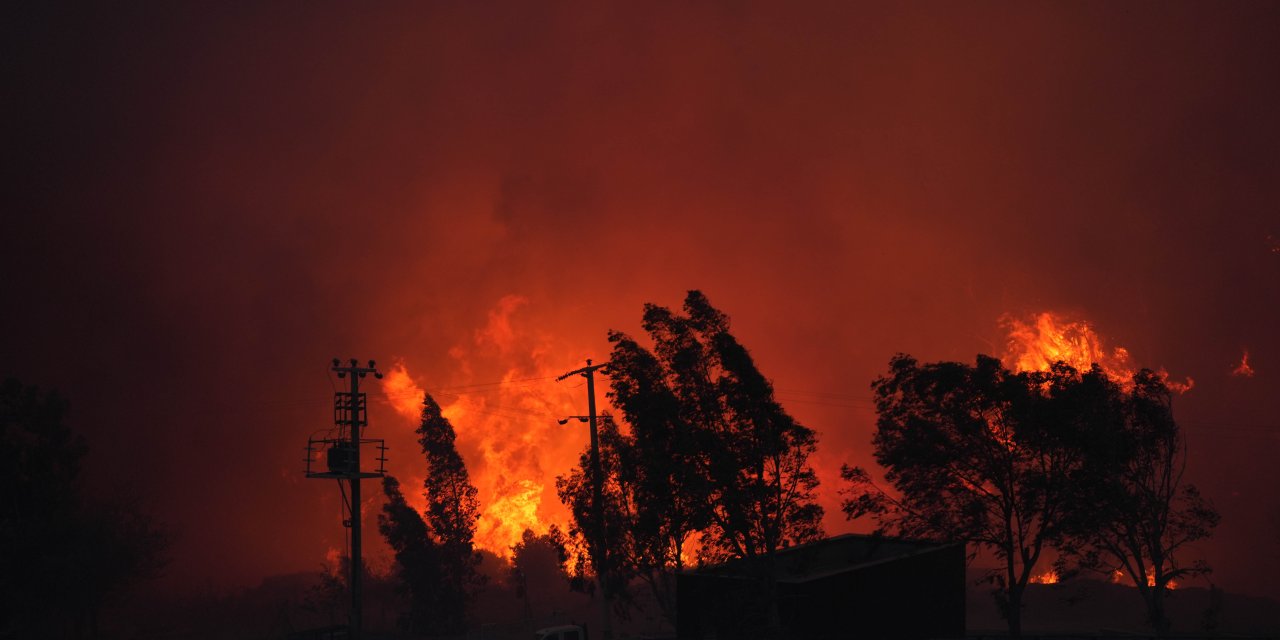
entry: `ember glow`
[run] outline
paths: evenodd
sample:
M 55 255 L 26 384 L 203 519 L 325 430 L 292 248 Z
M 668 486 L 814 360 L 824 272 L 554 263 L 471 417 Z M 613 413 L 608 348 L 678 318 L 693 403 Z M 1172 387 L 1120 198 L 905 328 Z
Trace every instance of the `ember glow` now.
M 1118 569 L 1111 572 L 1111 580 L 1112 584 L 1133 586 L 1133 580 L 1129 580 L 1129 576 L 1123 571 Z M 1156 571 L 1147 570 L 1147 586 L 1156 586 Z M 1178 588 L 1178 581 L 1171 580 L 1165 585 L 1165 589 L 1173 590 Z
M 1249 352 L 1244 350 L 1241 357 L 1241 360 L 1238 366 L 1232 370 L 1232 375 L 1239 377 L 1254 377 L 1255 371 L 1249 363 Z
M 1110 581 L 1115 584 L 1125 584 L 1133 587 L 1134 583 L 1127 575 L 1123 570 L 1117 569 L 1111 573 Z M 1154 571 L 1148 570 L 1146 578 L 1147 587 L 1154 587 L 1156 582 Z M 1169 580 L 1166 584 L 1167 590 L 1176 590 L 1179 586 L 1178 580 Z

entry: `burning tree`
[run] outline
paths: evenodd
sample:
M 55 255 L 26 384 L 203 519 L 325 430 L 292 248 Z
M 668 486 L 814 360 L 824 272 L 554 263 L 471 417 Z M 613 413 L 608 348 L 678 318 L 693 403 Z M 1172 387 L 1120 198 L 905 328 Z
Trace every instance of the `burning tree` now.
M 394 477 L 385 478 L 383 488 L 388 501 L 379 517 L 379 529 L 395 551 L 403 586 L 410 598 L 410 612 L 403 622 L 412 630 L 450 634 L 464 631 L 466 607 L 471 595 L 480 584 L 481 578 L 477 569 L 481 557 L 474 550 L 473 539 L 479 511 L 476 489 L 470 482 L 466 467 L 455 446 L 455 431 L 430 394 L 424 394 L 421 424 L 416 431 L 428 466 L 423 492 L 428 505 L 422 515 L 407 504 Z
M 875 486 L 866 470 L 844 467 L 843 478 L 851 484 L 843 508 L 850 519 L 871 514 L 886 528 L 905 536 L 968 541 L 988 549 L 1004 563 L 1003 571 L 992 575 L 996 599 L 1013 635 L 1020 635 L 1022 596 L 1044 551 L 1061 541 L 1068 519 L 1079 512 L 1068 509 L 1073 485 L 1085 468 L 1085 437 L 1072 424 L 1065 402 L 1069 390 L 1086 381 L 1090 388 L 1109 383 L 1096 368 L 1082 378 L 1069 365 L 1056 366 L 1048 372 L 1013 373 L 994 358 L 979 356 L 975 365 L 947 362 L 921 365 L 907 355 L 898 355 L 890 362 L 890 374 L 873 382 L 878 416 L 874 443 L 876 460 L 887 470 L 885 476 L 901 497 L 893 497 Z
M 622 537 L 608 540 L 610 552 L 620 554 L 611 564 L 647 581 L 674 622 L 671 572 L 683 567 L 686 543 L 696 535 L 701 559 L 715 562 L 737 557 L 759 561 L 772 623 L 777 624 L 774 576 L 770 560 L 775 551 L 787 546 L 820 538 L 822 510 L 813 497 L 818 481 L 807 460 L 817 447 L 814 432 L 792 419 L 774 399 L 772 385 L 758 370 L 749 353 L 729 331 L 728 317 L 713 307 L 699 291 L 689 292 L 681 315 L 654 304 L 646 305 L 642 325 L 655 345 L 650 351 L 623 333 L 611 332 L 610 397 L 630 426 L 630 434 L 606 430 L 601 440 L 613 459 L 607 489 L 608 511 L 616 524 L 605 527 Z M 561 484 L 561 497 L 572 505 L 590 504 L 580 479 L 590 475 L 578 470 Z M 591 530 L 574 509 L 580 532 Z

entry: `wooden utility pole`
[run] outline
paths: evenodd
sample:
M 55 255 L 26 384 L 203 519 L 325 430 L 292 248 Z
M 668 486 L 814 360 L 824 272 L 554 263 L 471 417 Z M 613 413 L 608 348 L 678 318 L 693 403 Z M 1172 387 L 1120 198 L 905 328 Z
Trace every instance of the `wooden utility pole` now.
M 566 373 L 556 378 L 558 382 L 575 375 L 580 375 L 586 378 L 587 384 L 592 474 L 593 507 L 594 525 L 599 543 L 598 556 L 593 558 L 595 565 L 601 598 L 602 632 L 602 640 L 612 640 L 612 632 L 609 595 L 607 590 L 608 552 L 603 505 L 603 476 L 600 458 L 597 420 L 594 387 L 594 375 L 597 370 L 606 367 L 608 363 L 593 365 L 591 360 L 587 358 L 585 367 Z

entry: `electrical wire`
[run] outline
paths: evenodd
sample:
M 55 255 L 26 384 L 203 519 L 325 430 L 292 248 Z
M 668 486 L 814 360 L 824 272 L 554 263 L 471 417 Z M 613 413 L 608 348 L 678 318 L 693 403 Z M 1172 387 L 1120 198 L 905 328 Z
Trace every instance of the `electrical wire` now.
M 341 479 L 337 478 L 336 480 L 339 486 L 342 497 L 342 503 L 340 507 L 342 510 L 341 517 L 341 521 L 344 531 L 344 538 L 343 557 L 350 558 L 351 554 L 351 527 L 347 526 L 347 522 L 351 517 L 351 505 Z M 341 557 L 337 569 L 341 573 Z

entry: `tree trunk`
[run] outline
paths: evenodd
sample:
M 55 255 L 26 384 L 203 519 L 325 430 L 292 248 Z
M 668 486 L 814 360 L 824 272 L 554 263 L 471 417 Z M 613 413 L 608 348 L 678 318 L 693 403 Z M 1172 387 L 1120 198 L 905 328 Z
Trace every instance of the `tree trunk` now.
M 775 554 L 770 552 L 767 559 L 766 593 L 768 612 L 767 618 L 769 637 L 774 638 L 781 638 L 783 634 L 779 605 L 779 598 Z
M 1171 627 L 1171 622 L 1166 614 L 1165 605 L 1166 589 L 1158 585 L 1149 590 L 1148 605 L 1148 616 L 1150 624 L 1157 635 L 1167 635 Z
M 1021 601 L 1023 593 L 1022 589 L 1015 586 L 1010 588 L 1007 595 L 1007 602 L 1005 614 L 1009 627 L 1009 631 L 1010 637 L 1016 638 L 1021 637 L 1022 630 L 1021 623 L 1021 618 L 1022 608 Z
M 671 626 L 673 630 L 678 628 L 677 594 L 675 593 L 676 579 L 679 569 L 673 571 L 658 571 L 649 581 L 651 589 L 663 617 Z

